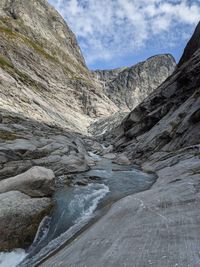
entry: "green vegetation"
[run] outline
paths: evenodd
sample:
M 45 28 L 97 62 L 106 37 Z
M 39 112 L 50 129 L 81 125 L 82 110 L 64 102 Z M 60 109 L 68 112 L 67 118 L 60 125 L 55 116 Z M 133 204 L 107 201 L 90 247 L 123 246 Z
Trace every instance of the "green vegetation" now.
M 0 56 L 0 67 L 6 71 L 12 76 L 15 77 L 17 76 L 18 79 L 25 84 L 29 86 L 31 85 L 32 87 L 36 89 L 36 91 L 40 90 L 40 87 L 37 82 L 33 80 L 30 76 L 23 72 L 18 69 L 17 69 L 13 66 L 11 62 L 10 62 L 5 58 L 1 55 Z
M 11 36 L 15 34 L 11 29 L 3 27 L 0 26 L 0 32 L 4 33 Z
M 0 139 L 6 141 L 11 141 L 22 137 L 18 136 L 20 135 L 17 135 L 14 133 L 2 130 L 0 130 Z
M 25 43 L 30 46 L 39 54 L 43 56 L 47 59 L 55 62 L 58 62 L 58 60 L 53 56 L 46 52 L 41 45 L 35 43 L 29 39 L 23 36 L 20 36 L 20 37 L 23 41 Z
M 0 56 L 0 66 L 4 69 L 9 68 L 13 68 L 13 66 L 11 62 L 10 62 L 5 58 L 1 55 Z
M 26 73 L 22 72 L 17 69 L 14 69 L 15 74 L 14 72 L 13 75 L 13 76 L 17 74 L 18 75 L 18 79 L 26 85 L 29 86 L 31 86 L 32 89 L 38 92 L 42 92 L 42 86 L 39 84 L 28 75 Z
M 32 41 L 28 38 L 19 33 L 14 31 L 9 28 L 0 26 L 0 32 L 1 32 L 7 35 L 11 38 L 17 38 L 27 45 L 32 48 L 38 53 L 42 55 L 46 58 L 52 61 L 58 61 L 55 57 L 46 52 L 41 45 L 36 43 Z
M 87 78 L 88 74 L 86 68 L 72 59 L 71 57 L 64 53 L 62 55 L 63 59 L 69 64 L 66 65 L 60 62 L 57 56 L 57 51 L 52 51 L 51 54 L 45 51 L 45 50 L 42 45 L 33 41 L 22 34 L 13 30 L 7 26 L 9 22 L 8 18 L 4 18 L 4 21 L 1 17 L 0 24 L 0 33 L 1 33 L 5 34 L 8 38 L 17 39 L 17 41 L 20 41 L 35 50 L 36 53 L 51 61 L 52 62 L 61 66 L 64 72 L 69 78 L 70 80 L 75 81 L 80 81 L 87 86 L 93 87 L 93 84 L 88 77 L 88 79 L 86 79 L 77 73 L 81 73 L 84 74 Z M 10 62 L 4 57 L 0 55 L 0 66 L 8 72 L 14 76 L 18 75 L 20 80 L 25 84 L 35 86 L 36 90 L 40 88 L 39 87 L 37 83 L 29 76 L 25 73 L 20 71 L 13 66 L 11 62 Z M 16 21 L 17 25 L 18 23 L 20 27 L 20 29 L 22 29 L 21 25 L 22 23 L 24 29 L 26 28 L 25 27 L 22 21 Z M 67 65 L 71 66 L 76 70 L 72 70 L 70 66 L 69 68 Z M 2 22 L 4 23 L 2 27 Z

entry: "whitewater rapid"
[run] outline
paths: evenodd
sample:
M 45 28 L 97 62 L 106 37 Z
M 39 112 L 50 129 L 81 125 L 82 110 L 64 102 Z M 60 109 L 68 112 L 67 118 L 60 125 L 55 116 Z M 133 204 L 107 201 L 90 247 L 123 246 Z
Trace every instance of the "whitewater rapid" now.
M 23 261 L 27 255 L 25 251 L 26 250 L 21 249 L 17 249 L 10 252 L 0 252 L 0 267 L 16 267 L 19 263 Z

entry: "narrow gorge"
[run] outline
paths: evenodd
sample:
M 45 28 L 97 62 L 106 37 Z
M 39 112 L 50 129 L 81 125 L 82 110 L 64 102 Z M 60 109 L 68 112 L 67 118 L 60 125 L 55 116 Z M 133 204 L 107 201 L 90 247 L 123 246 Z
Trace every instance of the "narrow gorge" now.
M 189 41 L 178 64 L 171 54 L 155 55 L 133 66 L 109 70 L 89 71 L 75 36 L 59 13 L 45 0 L 0 0 L 0 267 L 32 267 L 36 266 L 55 267 L 115 267 L 162 267 L 195 267 L 200 266 L 199 242 L 200 224 L 199 206 L 200 200 L 200 43 L 200 23 Z

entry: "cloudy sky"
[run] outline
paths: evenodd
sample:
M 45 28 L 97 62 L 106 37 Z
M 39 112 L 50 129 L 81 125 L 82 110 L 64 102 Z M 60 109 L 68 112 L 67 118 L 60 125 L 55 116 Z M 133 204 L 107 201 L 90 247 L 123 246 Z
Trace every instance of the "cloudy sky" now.
M 60 12 L 76 35 L 87 64 L 90 69 L 107 69 L 122 66 L 130 66 L 153 55 L 163 53 L 171 53 L 178 61 L 187 42 L 195 28 L 196 25 L 200 19 L 200 0 L 49 0 L 50 3 Z

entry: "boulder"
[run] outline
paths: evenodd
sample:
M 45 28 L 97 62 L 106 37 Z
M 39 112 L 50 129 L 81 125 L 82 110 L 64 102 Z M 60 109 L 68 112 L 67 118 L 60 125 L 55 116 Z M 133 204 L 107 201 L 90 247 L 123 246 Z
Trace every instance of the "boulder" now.
M 114 146 L 113 145 L 109 145 L 109 146 L 104 148 L 103 153 L 104 154 L 112 153 L 114 149 Z
M 125 165 L 130 165 L 131 163 L 127 156 L 124 154 L 121 154 L 117 155 L 117 156 L 113 161 L 113 163 Z
M 102 156 L 104 157 L 104 158 L 113 160 L 114 158 L 115 160 L 116 156 L 114 153 L 108 153 Z
M 6 179 L 0 181 L 0 193 L 2 193 L 10 191 L 19 191 L 24 193 L 32 197 L 36 197 L 51 196 L 54 191 L 54 186 L 53 188 L 55 176 L 52 170 L 44 168 L 44 167 L 35 166 L 24 173 L 17 175 L 17 176 Z
M 10 250 L 16 248 L 25 248 L 29 246 L 32 242 L 37 231 L 37 229 L 43 217 L 47 215 L 50 211 L 52 207 L 52 203 L 51 199 L 47 198 L 32 198 L 18 191 L 11 191 L 4 193 L 0 194 L 0 250 Z

